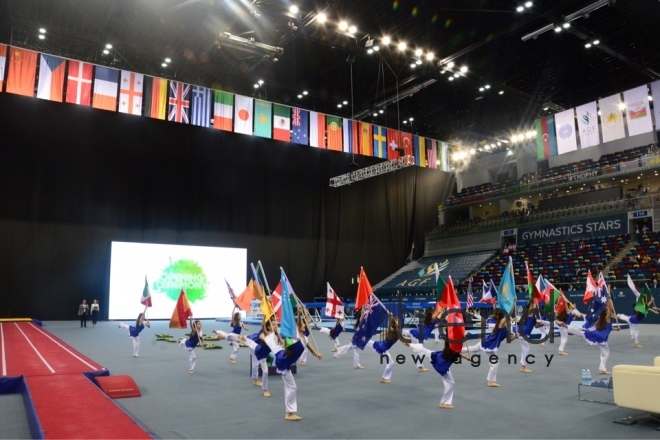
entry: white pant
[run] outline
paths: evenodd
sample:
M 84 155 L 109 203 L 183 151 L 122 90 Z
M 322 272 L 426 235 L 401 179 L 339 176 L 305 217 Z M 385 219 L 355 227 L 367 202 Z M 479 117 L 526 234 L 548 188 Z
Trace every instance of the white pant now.
M 440 403 L 443 404 L 451 405 L 453 401 L 454 388 L 455 382 L 453 378 L 452 374 L 449 369 L 446 374 L 442 375 L 444 390 Z
M 293 413 L 297 412 L 297 388 L 295 380 L 293 375 L 290 370 L 286 370 L 281 374 L 283 381 L 284 385 L 285 405 L 287 413 Z
M 246 337 L 245 343 L 251 351 L 251 377 L 254 379 L 258 379 L 258 372 L 259 366 L 261 366 L 262 372 L 262 390 L 268 390 L 268 370 L 267 359 L 258 360 L 255 355 L 254 352 L 258 344 L 252 340 Z
M 230 358 L 231 360 L 235 360 L 239 351 L 240 347 L 238 342 L 234 341 L 230 343 L 232 344 L 233 350 L 230 356 Z
M 382 355 L 376 351 L 373 347 L 374 342 L 369 340 L 368 344 L 379 357 L 382 360 L 382 356 L 386 356 L 388 361 L 382 376 L 383 379 L 390 380 L 392 376 L 394 368 L 394 361 L 389 351 L 387 351 Z
M 525 367 L 527 366 L 526 361 L 526 359 L 530 352 L 530 346 L 528 341 L 521 337 L 518 338 L 521 348 L 521 355 L 520 362 L 521 366 Z
M 354 368 L 358 368 L 360 365 L 360 358 L 358 348 L 352 344 L 348 344 L 340 347 L 337 349 L 336 356 L 341 356 L 347 353 L 349 352 L 347 351 L 353 350 L 353 354 Z
M 631 337 L 633 340 L 634 344 L 639 344 L 639 329 L 638 324 L 631 324 L 630 321 L 630 317 L 622 314 L 617 314 L 617 317 L 621 320 L 629 324 L 630 324 L 630 329 Z
M 607 362 L 609 357 L 610 351 L 608 346 L 606 342 L 605 344 L 601 345 L 599 345 L 600 351 L 600 365 L 599 367 L 600 371 L 607 371 Z
M 561 352 L 563 352 L 565 348 L 568 339 L 568 335 L 569 333 L 567 328 L 560 326 L 559 325 L 560 340 L 560 344 L 558 350 Z
M 139 353 L 141 345 L 140 341 L 139 336 L 134 337 L 130 336 L 133 342 L 133 356 L 139 356 Z M 131 327 L 130 326 L 124 323 L 119 323 L 119 327 L 121 328 L 128 329 Z
M 189 370 L 193 372 L 196 364 L 196 356 L 194 350 L 194 348 L 186 347 L 184 344 L 184 346 L 189 353 Z
M 496 382 L 496 377 L 499 366 L 499 359 L 497 363 L 491 363 L 489 355 L 489 371 L 487 377 L 487 381 L 492 382 Z M 480 342 L 471 346 L 462 348 L 462 352 L 472 352 L 483 351 L 483 348 Z M 493 351 L 488 353 L 494 353 Z
M 339 348 L 340 344 L 339 340 L 337 339 L 339 338 L 334 338 L 333 340 L 333 344 L 335 349 Z
M 403 336 L 410 339 L 410 340 L 414 341 L 413 343 L 417 345 L 421 345 L 423 344 L 419 344 L 418 339 L 413 337 L 408 331 L 409 330 L 403 330 L 402 333 Z M 428 356 L 421 356 L 416 360 L 416 364 L 417 368 L 424 368 L 423 362 L 424 361 L 422 360 Z M 417 352 L 421 352 L 421 348 L 417 348 Z M 429 357 L 430 355 L 430 350 L 428 355 Z

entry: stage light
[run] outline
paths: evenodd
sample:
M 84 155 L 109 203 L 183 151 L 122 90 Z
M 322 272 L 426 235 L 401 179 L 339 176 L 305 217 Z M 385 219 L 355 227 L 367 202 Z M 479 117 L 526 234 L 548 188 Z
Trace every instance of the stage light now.
M 518 6 L 516 9 L 517 12 L 522 12 L 524 11 L 524 7 L 522 6 Z
M 560 26 L 556 26 L 554 29 L 555 32 L 557 33 L 561 32 L 562 28 Z
M 585 48 L 589 48 L 593 45 L 590 43 L 586 43 L 585 46 Z
M 480 87 L 479 90 L 481 92 L 483 92 L 485 90 L 484 87 Z
M 416 63 L 412 63 L 411 62 L 410 67 L 414 69 L 416 67 Z
M 103 53 L 104 55 L 108 55 L 110 53 L 109 50 L 105 49 L 104 48 Z M 41 35 L 40 36 L 41 38 Z
M 261 85 L 265 82 L 263 80 L 259 79 L 258 82 L 259 85 Z
M 460 76 L 460 74 L 458 73 L 456 73 L 452 76 L 455 78 L 459 78 Z
M 451 69 L 452 68 L 453 68 L 455 64 L 453 61 L 449 61 L 451 62 L 447 63 L 447 68 Z
M 527 8 L 531 8 L 533 5 L 534 4 L 530 1 L 526 2 L 524 6 Z
M 414 118 L 413 117 L 409 117 L 409 121 L 412 121 L 410 122 L 414 121 Z
M 357 30 L 356 26 L 353 25 L 348 28 L 348 32 L 351 34 L 354 34 L 358 31 Z
M 502 91 L 501 89 L 498 93 L 499 95 L 503 95 L 504 93 L 503 89 Z
M 161 66 L 163 67 L 167 67 L 168 66 L 167 63 L 162 63 Z
M 256 89 L 259 88 L 259 84 L 256 83 L 252 86 Z
M 302 94 L 298 94 L 297 97 L 297 98 L 302 99 L 303 97 L 303 95 Z
M 593 41 L 593 45 L 597 45 L 601 42 L 597 39 Z
M 562 25 L 564 29 L 568 29 L 571 26 L 570 23 L 567 22 Z
M 489 90 L 491 86 L 487 84 L 487 85 L 484 86 L 484 88 L 488 90 L 488 88 Z
M 418 49 L 420 48 L 416 49 L 414 53 L 415 53 L 415 56 L 420 57 L 423 53 L 422 49 Z
M 319 23 L 325 23 L 327 19 L 327 16 L 323 13 L 319 13 L 316 18 Z
M 113 48 L 112 44 L 109 43 L 105 45 L 106 49 L 111 49 Z
M 383 114 L 384 112 L 384 110 L 382 109 L 378 111 L 380 112 L 378 113 Z
M 348 28 L 348 23 L 344 21 L 341 21 L 339 24 L 339 29 L 343 31 L 346 31 Z
M 391 42 L 391 38 L 388 36 L 384 36 L 382 39 L 382 43 L 385 45 L 389 45 Z
M 428 52 L 426 55 L 427 62 L 428 61 L 432 61 L 434 59 L 434 55 L 433 52 Z
M 374 52 L 378 52 L 379 51 L 379 47 L 380 46 L 377 45 L 373 46 L 373 50 Z
M 165 63 L 169 63 L 171 62 L 171 58 L 165 58 Z
M 378 115 L 378 113 L 376 112 L 372 114 L 374 115 L 372 116 L 377 117 Z
M 460 70 L 461 73 L 466 73 L 468 71 L 468 67 L 464 65 L 464 66 L 461 67 Z
M 451 75 L 448 79 L 449 81 L 453 81 L 454 79 L 453 75 L 452 77 Z
M 338 105 L 337 103 L 337 108 L 342 108 L 342 104 L 340 102 Z
M 407 44 L 404 42 L 399 42 L 398 46 L 397 46 L 399 51 L 405 51 Z
M 308 91 L 303 91 L 302 94 L 304 95 L 308 95 Z
M 293 14 L 297 14 L 299 10 L 298 6 L 296 5 L 291 5 L 289 9 L 289 11 Z
M 46 29 L 44 28 L 40 28 L 39 31 L 39 33 L 44 34 L 46 33 Z

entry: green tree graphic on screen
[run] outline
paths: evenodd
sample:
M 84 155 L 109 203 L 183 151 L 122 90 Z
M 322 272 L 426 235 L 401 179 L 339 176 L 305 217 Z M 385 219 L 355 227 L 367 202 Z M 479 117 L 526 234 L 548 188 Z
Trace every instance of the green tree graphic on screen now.
M 208 281 L 202 267 L 196 261 L 182 259 L 184 260 L 171 261 L 168 267 L 164 268 L 158 280 L 154 284 L 154 289 L 164 293 L 170 298 L 176 301 L 178 299 L 181 289 L 185 289 L 188 299 L 192 303 L 205 299 L 206 291 L 208 285 Z

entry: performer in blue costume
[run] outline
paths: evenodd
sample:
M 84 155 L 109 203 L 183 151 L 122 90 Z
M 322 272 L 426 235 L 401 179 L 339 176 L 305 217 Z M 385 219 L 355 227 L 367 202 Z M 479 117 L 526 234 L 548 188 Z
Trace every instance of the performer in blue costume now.
M 496 323 L 491 334 L 490 334 L 480 342 L 469 347 L 464 347 L 462 352 L 472 352 L 483 351 L 489 353 L 495 353 L 497 352 L 502 341 L 506 339 L 508 335 L 507 324 L 506 319 L 501 311 L 496 310 L 494 316 Z M 500 385 L 496 382 L 496 378 L 499 365 L 499 362 L 492 363 L 489 356 L 489 371 L 487 377 L 487 385 L 490 387 L 499 387 Z
M 374 352 L 382 356 L 386 356 L 387 362 L 384 372 L 380 380 L 383 383 L 390 383 L 394 368 L 394 360 L 389 351 L 393 345 L 398 341 L 399 327 L 398 319 L 390 314 L 387 330 L 380 335 L 384 338 L 379 341 L 370 340 L 367 345 L 371 347 Z
M 232 326 L 232 334 L 240 335 L 242 329 L 249 330 L 249 329 L 242 321 L 242 316 L 240 311 L 235 311 L 232 317 L 230 325 Z M 235 340 L 231 343 L 233 350 L 230 356 L 229 361 L 231 363 L 236 363 L 236 358 L 241 345 Z
M 611 316 L 612 316 L 611 310 L 608 304 L 600 314 L 593 327 L 586 330 L 583 334 L 585 341 L 590 345 L 598 345 L 600 349 L 600 360 L 599 373 L 607 375 L 611 374 L 607 369 L 607 363 L 610 352 L 608 344 L 608 339 L 609 335 L 612 330 Z
M 444 391 L 440 402 L 439 407 L 443 409 L 453 409 L 453 398 L 455 381 L 450 370 L 451 365 L 455 363 L 461 357 L 469 361 L 470 359 L 451 349 L 449 343 L 445 342 L 444 350 L 432 352 L 421 344 L 417 343 L 411 343 L 409 344 L 415 353 L 424 355 L 431 359 L 431 364 L 436 371 L 441 375 L 443 381 Z
M 134 326 L 130 326 L 124 323 L 119 323 L 118 327 L 128 329 L 130 336 L 133 342 L 133 357 L 140 357 L 139 353 L 141 345 L 139 335 L 145 326 L 150 328 L 150 323 L 145 317 L 144 313 L 140 313 L 137 318 Z

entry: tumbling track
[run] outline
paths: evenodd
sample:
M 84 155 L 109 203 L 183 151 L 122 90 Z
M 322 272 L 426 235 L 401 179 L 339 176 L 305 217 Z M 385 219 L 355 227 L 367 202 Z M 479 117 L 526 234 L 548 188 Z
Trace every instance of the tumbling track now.
M 153 438 L 108 397 L 89 379 L 82 373 L 92 373 L 107 374 L 105 368 L 86 357 L 32 322 L 6 322 L 0 322 L 1 377 L 23 376 L 27 385 L 28 393 L 44 434 L 44 438 Z

